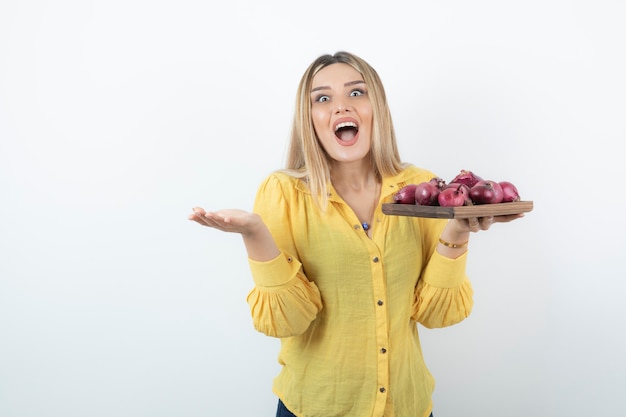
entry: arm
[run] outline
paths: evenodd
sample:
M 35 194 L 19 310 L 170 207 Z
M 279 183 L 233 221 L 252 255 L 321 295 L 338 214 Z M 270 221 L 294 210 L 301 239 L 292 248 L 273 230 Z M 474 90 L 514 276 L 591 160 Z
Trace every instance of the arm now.
M 445 327 L 458 323 L 468 317 L 473 307 L 473 291 L 470 281 L 466 274 L 467 244 L 471 233 L 489 229 L 494 222 L 510 222 L 524 215 L 516 215 L 450 220 L 439 233 L 437 229 L 429 231 L 426 242 L 436 241 L 436 250 L 431 254 L 415 289 L 412 318 L 428 328 Z M 449 245 L 444 244 L 439 241 L 439 237 Z M 448 244 L 457 244 L 456 248 Z
M 254 206 L 254 212 L 262 219 L 279 250 L 279 255 L 271 260 L 262 262 L 250 259 L 250 266 L 255 284 L 247 299 L 250 306 L 255 327 L 260 331 L 268 335 L 278 337 L 288 337 L 298 335 L 306 331 L 322 308 L 321 296 L 315 283 L 308 280 L 298 257 L 298 251 L 292 228 L 291 216 L 296 215 L 291 213 L 290 208 L 292 202 L 298 195 L 294 188 L 294 183 L 283 177 L 271 175 L 259 187 Z
M 196 207 L 188 218 L 202 225 L 215 228 L 222 231 L 241 233 L 249 258 L 255 261 L 268 261 L 276 257 L 280 252 L 269 230 L 258 214 L 232 209 L 213 212 L 205 212 L 202 208 Z
M 446 257 L 453 258 L 457 258 L 466 252 L 469 241 L 470 233 L 475 232 L 488 230 L 494 223 L 503 223 L 510 222 L 516 219 L 523 217 L 523 213 L 519 214 L 502 216 L 493 216 L 477 218 L 457 219 L 451 220 L 442 231 L 440 238 L 447 243 L 438 242 L 437 248 L 437 252 Z
M 194 208 L 189 218 L 201 225 L 227 232 L 240 233 L 244 241 L 255 286 L 248 295 L 247 300 L 250 307 L 255 328 L 261 332 L 273 337 L 287 337 L 303 333 L 317 316 L 322 307 L 321 297 L 315 284 L 307 280 L 295 255 L 296 249 L 290 234 L 285 232 L 286 225 L 284 216 L 286 201 L 278 182 L 270 177 L 260 188 L 256 199 L 254 212 L 232 209 L 207 212 L 201 208 Z M 270 229 L 274 230 L 274 236 Z

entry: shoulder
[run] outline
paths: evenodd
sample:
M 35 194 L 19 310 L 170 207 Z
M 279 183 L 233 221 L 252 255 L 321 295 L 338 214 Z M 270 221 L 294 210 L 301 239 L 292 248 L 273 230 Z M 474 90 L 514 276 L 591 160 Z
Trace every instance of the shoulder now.
M 402 171 L 393 177 L 389 178 L 390 181 L 394 182 L 400 186 L 411 184 L 417 184 L 422 182 L 426 182 L 433 178 L 438 176 L 434 172 L 411 164 L 405 164 Z
M 269 174 L 261 183 L 259 191 L 272 192 L 279 192 L 282 194 L 290 194 L 294 192 L 307 190 L 304 181 L 304 180 L 297 175 L 287 171 L 275 171 Z
M 296 186 L 302 182 L 302 180 L 297 174 L 284 170 L 279 170 L 271 172 L 264 180 L 263 183 L 280 184 L 286 186 Z

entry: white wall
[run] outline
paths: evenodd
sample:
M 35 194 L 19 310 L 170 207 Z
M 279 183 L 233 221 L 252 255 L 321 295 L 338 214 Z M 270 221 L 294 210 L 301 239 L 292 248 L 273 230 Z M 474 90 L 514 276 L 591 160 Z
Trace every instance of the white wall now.
M 252 284 L 240 237 L 198 227 L 185 219 L 193 206 L 251 208 L 257 185 L 272 170 L 282 166 L 297 83 L 307 64 L 320 54 L 344 49 L 359 54 L 376 67 L 386 85 L 404 158 L 449 178 L 468 168 L 486 177 L 515 181 L 524 198 L 535 202 L 535 210 L 519 221 L 472 237 L 469 271 L 476 291 L 475 311 L 463 324 L 446 329 L 421 331 L 427 361 L 437 380 L 435 412 L 436 417 L 569 416 L 615 415 L 625 407 L 622 392 L 626 379 L 623 295 L 626 291 L 623 163 L 626 117 L 625 5 L 618 1 L 376 1 L 256 2 L 158 1 L 12 0 L 0 4 L 0 414 L 4 417 L 273 416 L 276 399 L 270 391 L 279 343 L 252 330 L 245 297 Z

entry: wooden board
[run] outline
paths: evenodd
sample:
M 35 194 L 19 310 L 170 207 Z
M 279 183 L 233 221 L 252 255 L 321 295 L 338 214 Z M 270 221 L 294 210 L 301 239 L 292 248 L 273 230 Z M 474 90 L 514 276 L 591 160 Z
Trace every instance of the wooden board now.
M 455 207 L 425 206 L 407 204 L 389 203 L 381 205 L 383 213 L 391 215 L 433 218 L 445 218 L 449 219 L 458 218 L 483 217 L 488 216 L 506 215 L 523 213 L 532 211 L 533 207 L 533 201 L 522 201 L 516 202 Z

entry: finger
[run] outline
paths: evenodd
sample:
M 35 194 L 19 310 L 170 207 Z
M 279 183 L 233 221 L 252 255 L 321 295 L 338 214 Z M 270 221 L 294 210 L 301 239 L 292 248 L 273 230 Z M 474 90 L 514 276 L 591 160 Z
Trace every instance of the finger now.
M 196 207 L 192 209 L 194 212 L 189 216 L 190 220 L 196 221 L 198 223 L 205 226 L 214 227 L 222 227 L 221 217 L 217 216 L 216 213 L 210 212 L 206 212 L 203 208 Z
M 189 216 L 189 220 L 191 220 L 203 226 L 213 226 L 211 221 L 204 216 L 197 214 L 193 214 Z
M 470 229 L 470 231 L 478 231 L 480 228 L 480 223 L 478 219 L 479 218 L 473 217 L 467 219 L 468 225 Z
M 479 223 L 480 221 L 480 228 L 483 230 L 487 230 L 492 225 L 494 221 L 494 217 L 492 216 L 488 216 L 480 218 Z
M 188 216 L 188 218 L 189 220 L 197 222 L 203 222 L 202 217 L 196 214 L 197 213 L 193 213 Z
M 523 217 L 526 215 L 523 213 L 518 213 L 520 214 L 505 215 L 495 216 L 493 222 L 496 223 L 504 223 L 509 222 Z
M 204 216 L 205 221 L 211 226 L 221 228 L 223 229 L 237 225 L 233 223 L 233 217 L 225 215 L 215 212 L 207 212 Z
M 196 212 L 192 212 L 188 217 L 188 219 L 199 223 L 204 224 L 204 218 L 203 214 Z

